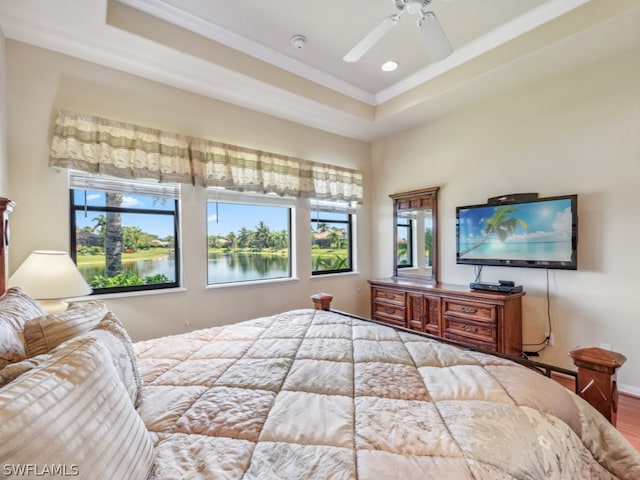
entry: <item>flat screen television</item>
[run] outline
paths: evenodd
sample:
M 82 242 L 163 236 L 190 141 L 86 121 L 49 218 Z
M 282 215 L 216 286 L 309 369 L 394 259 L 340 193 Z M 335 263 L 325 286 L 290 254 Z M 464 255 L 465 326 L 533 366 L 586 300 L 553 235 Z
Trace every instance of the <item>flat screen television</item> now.
M 577 246 L 578 238 L 577 195 L 568 195 L 530 200 L 456 207 L 457 241 L 457 264 L 530 267 L 577 270 Z

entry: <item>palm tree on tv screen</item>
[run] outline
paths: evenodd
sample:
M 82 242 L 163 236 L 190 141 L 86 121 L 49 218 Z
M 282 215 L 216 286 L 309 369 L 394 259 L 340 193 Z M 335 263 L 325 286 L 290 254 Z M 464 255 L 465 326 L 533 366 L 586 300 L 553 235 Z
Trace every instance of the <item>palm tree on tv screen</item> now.
M 524 220 L 510 216 L 518 210 L 515 206 L 509 205 L 495 207 L 493 216 L 488 219 L 484 218 L 480 221 L 486 224 L 482 231 L 483 237 L 479 242 L 461 252 L 459 256 L 462 257 L 478 247 L 488 240 L 491 235 L 496 235 L 501 242 L 505 241 L 510 234 L 514 233 L 518 225 L 527 231 L 528 225 Z

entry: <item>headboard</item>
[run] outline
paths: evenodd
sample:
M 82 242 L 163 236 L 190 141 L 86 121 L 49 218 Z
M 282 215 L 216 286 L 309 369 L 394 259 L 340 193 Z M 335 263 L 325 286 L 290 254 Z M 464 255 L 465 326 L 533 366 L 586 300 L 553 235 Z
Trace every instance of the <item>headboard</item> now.
M 9 226 L 9 215 L 12 211 L 15 205 L 16 204 L 7 198 L 0 197 L 0 296 L 3 295 L 6 290 L 8 267 Z

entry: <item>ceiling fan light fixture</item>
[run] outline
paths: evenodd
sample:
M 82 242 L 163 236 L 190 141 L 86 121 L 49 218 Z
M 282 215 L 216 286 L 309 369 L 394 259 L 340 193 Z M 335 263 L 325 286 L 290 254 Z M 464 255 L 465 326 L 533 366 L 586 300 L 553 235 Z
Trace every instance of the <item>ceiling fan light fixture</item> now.
M 423 5 L 423 1 L 421 0 L 408 0 L 405 5 L 405 8 L 408 14 L 416 14 L 421 12 Z
M 449 41 L 438 20 L 433 12 L 426 12 L 418 22 L 418 26 L 428 53 L 432 61 L 436 62 L 442 60 L 450 55 L 454 51 Z
M 381 65 L 381 70 L 385 71 L 386 72 L 391 72 L 397 69 L 399 65 L 398 61 L 392 60 L 388 60 Z

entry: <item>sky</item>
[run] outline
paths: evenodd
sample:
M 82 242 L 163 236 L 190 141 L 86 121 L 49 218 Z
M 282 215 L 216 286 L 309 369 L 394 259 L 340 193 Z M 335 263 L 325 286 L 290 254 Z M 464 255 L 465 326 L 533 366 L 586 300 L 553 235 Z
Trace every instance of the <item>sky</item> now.
M 231 232 L 236 233 L 243 227 L 253 231 L 261 220 L 268 226 L 271 231 L 288 230 L 288 208 L 277 206 L 263 206 L 239 204 L 234 204 L 218 202 L 216 207 L 216 202 L 207 202 L 207 235 L 219 235 L 224 236 Z M 171 217 L 161 216 L 123 214 L 123 226 L 138 226 L 145 232 L 158 235 L 161 239 L 173 234 L 173 227 Z M 159 210 L 168 209 L 172 204 L 165 202 L 155 202 L 153 197 L 141 195 L 123 194 L 122 206 L 129 208 L 141 208 Z M 88 226 L 93 227 L 97 224 L 93 219 L 99 216 L 100 212 L 89 211 L 85 217 L 84 212 L 77 212 L 76 219 L 77 228 Z M 105 193 L 96 191 L 87 191 L 86 202 L 87 206 L 105 206 Z M 85 190 L 76 190 L 74 200 L 77 205 L 85 205 Z M 343 218 L 344 214 L 321 213 L 322 217 L 331 218 Z
M 165 238 L 170 235 L 173 235 L 173 220 L 171 216 L 160 215 L 156 216 L 147 215 L 123 214 L 122 221 L 124 226 L 137 226 L 144 232 L 157 235 L 160 238 Z M 154 203 L 154 198 L 149 196 L 123 194 L 123 198 L 122 207 L 137 208 L 144 208 L 158 210 L 163 210 L 170 209 L 172 205 L 170 200 Z M 85 214 L 83 210 L 82 212 L 76 212 L 76 224 L 77 228 L 82 228 L 86 226 L 95 227 L 97 222 L 93 220 L 101 214 L 101 212 L 89 211 Z M 105 206 L 105 193 L 88 191 L 86 201 L 87 206 Z M 83 206 L 85 203 L 84 190 L 76 190 L 74 198 L 75 204 Z
M 261 206 L 237 204 L 218 203 L 216 211 L 216 202 L 208 202 L 207 209 L 207 218 L 208 236 L 215 235 L 226 235 L 232 231 L 236 234 L 243 227 L 253 231 L 261 220 L 268 226 L 271 231 L 288 230 L 288 210 L 286 207 L 270 206 Z
M 528 226 L 527 231 L 518 226 L 514 234 L 509 237 L 509 241 L 525 242 L 558 241 L 570 239 L 572 231 L 571 200 L 567 199 L 540 201 L 514 205 L 517 209 L 511 216 L 525 221 Z M 459 212 L 461 239 L 465 242 L 482 239 L 482 230 L 487 224 L 481 220 L 492 216 L 496 206 L 488 206 L 480 208 L 464 209 Z

